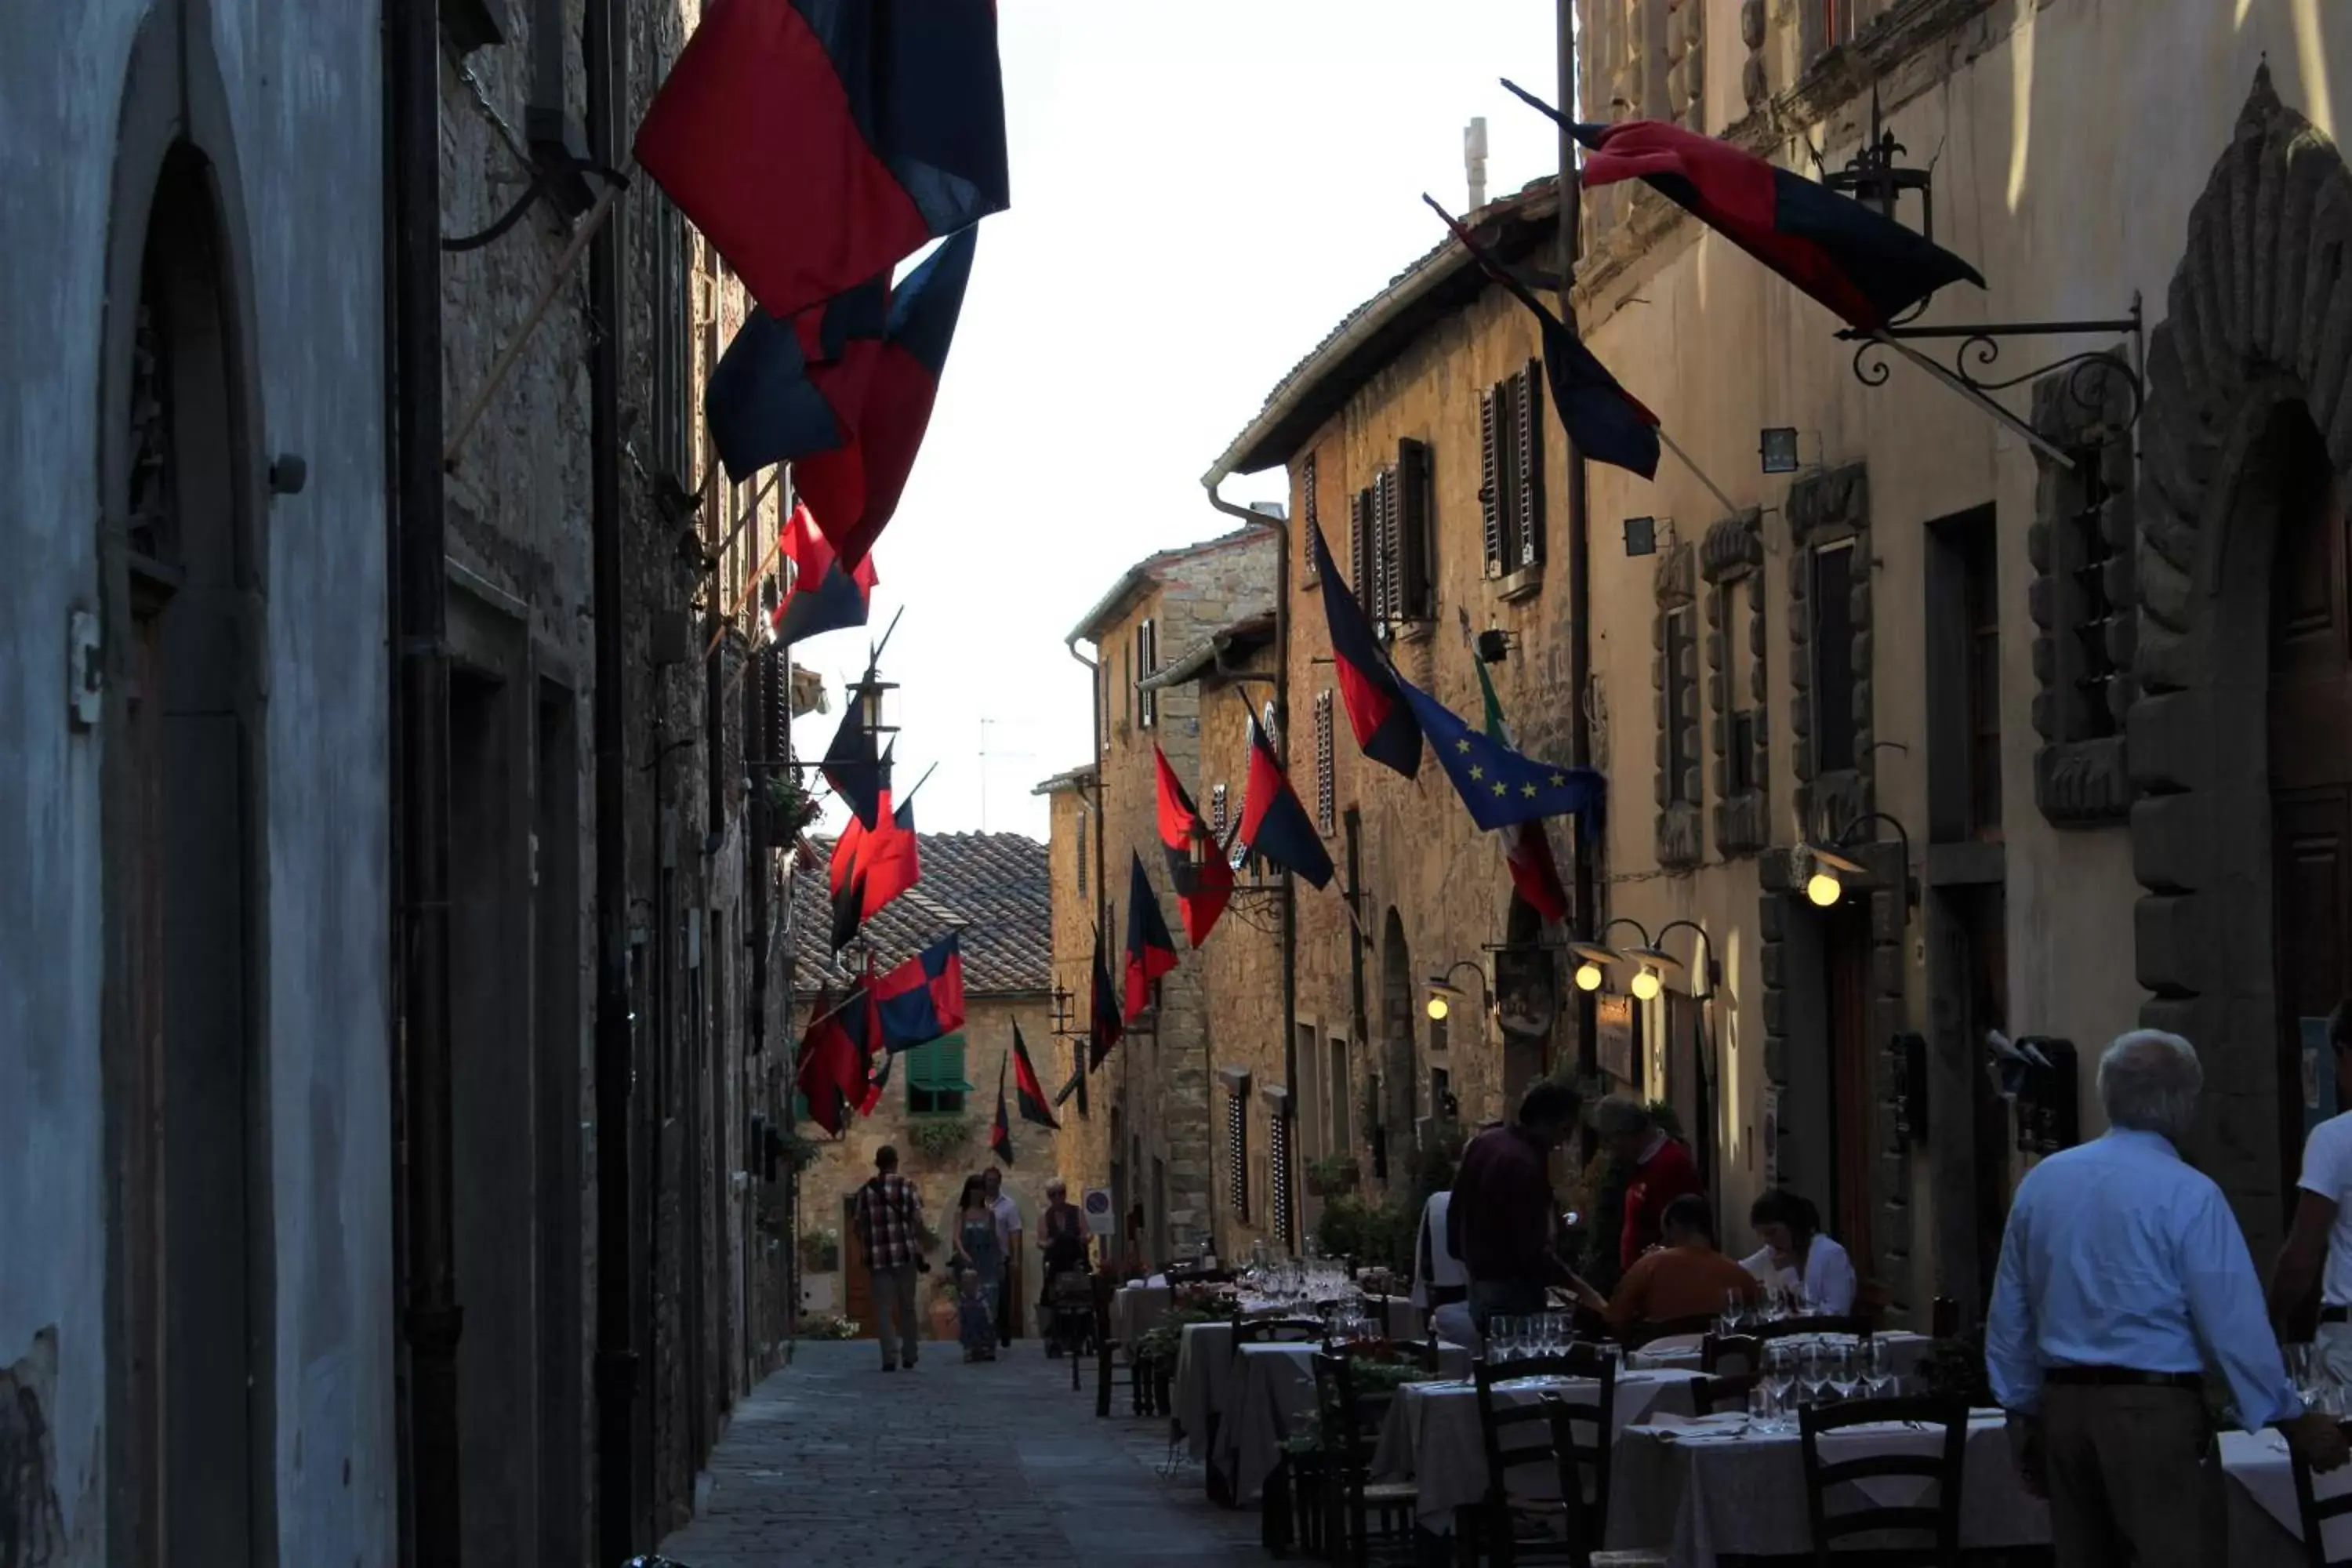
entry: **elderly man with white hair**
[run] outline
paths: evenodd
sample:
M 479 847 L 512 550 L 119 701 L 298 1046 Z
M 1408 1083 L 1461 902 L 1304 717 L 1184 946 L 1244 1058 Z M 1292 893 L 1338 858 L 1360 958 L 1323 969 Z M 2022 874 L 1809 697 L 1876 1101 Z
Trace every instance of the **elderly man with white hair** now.
M 2142 1029 L 2118 1037 L 2101 1056 L 2097 1085 L 2110 1129 L 2103 1137 L 2043 1159 L 2021 1184 L 2008 1222 L 1986 1336 L 1987 1366 L 1995 1396 L 2011 1415 L 2027 1485 L 2050 1500 L 2059 1568 L 2131 1563 L 2146 1568 L 2199 1568 L 2229 1561 L 2221 1472 L 2201 1390 L 2208 1361 L 2226 1383 L 2240 1416 L 2251 1429 L 2272 1425 L 2317 1469 L 2344 1464 L 2347 1447 L 2329 1416 L 2305 1411 L 2288 1381 L 2245 1240 L 2217 1184 L 2182 1161 L 2177 1148 L 2192 1125 L 2202 1073 L 2193 1047 L 2175 1035 Z

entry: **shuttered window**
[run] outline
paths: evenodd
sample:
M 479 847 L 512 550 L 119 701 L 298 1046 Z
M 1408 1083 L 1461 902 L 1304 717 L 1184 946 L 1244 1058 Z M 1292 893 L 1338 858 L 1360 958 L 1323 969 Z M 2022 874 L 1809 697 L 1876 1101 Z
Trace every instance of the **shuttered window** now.
M 1234 1216 L 1244 1222 L 1249 1221 L 1251 1211 L 1247 1154 L 1247 1099 L 1245 1089 L 1229 1090 L 1226 1116 L 1230 1200 Z
M 1312 537 L 1319 526 L 1318 498 L 1318 468 L 1316 453 L 1309 451 L 1302 463 L 1300 510 L 1307 526 L 1297 531 L 1301 563 L 1300 580 L 1302 586 L 1312 587 L 1318 583 Z
M 1376 473 L 1372 493 L 1377 547 L 1371 565 L 1372 587 L 1370 614 L 1375 621 L 1387 622 L 1398 619 L 1402 530 L 1401 492 L 1396 467 L 1389 464 Z
M 1543 452 L 1541 415 L 1544 383 L 1539 361 L 1531 360 L 1515 380 L 1512 402 L 1513 427 L 1514 521 L 1518 565 L 1530 567 L 1543 560 Z
M 1432 500 L 1430 448 L 1424 442 L 1410 439 L 1400 442 L 1395 484 L 1399 529 L 1397 572 L 1392 589 L 1392 618 L 1404 621 L 1430 620 L 1435 616 L 1435 598 L 1433 563 L 1434 545 Z
M 1486 577 L 1499 577 L 1542 563 L 1544 535 L 1542 413 L 1543 383 L 1539 361 L 1530 361 L 1526 368 L 1481 394 L 1481 503 Z
M 1480 392 L 1480 500 L 1486 577 L 1492 578 L 1504 574 L 1508 530 L 1506 509 L 1510 500 L 1504 487 L 1504 425 L 1508 416 L 1508 404 L 1504 386 L 1500 384 Z
M 1158 691 L 1142 686 L 1141 681 L 1156 671 L 1158 666 L 1156 642 L 1156 620 L 1147 616 L 1137 629 L 1135 670 L 1137 682 L 1139 725 L 1148 730 L 1156 726 Z
M 1374 553 L 1374 491 L 1369 488 L 1356 492 L 1351 506 L 1349 550 L 1350 553 L 1349 580 L 1352 592 L 1360 605 L 1369 614 L 1374 614 L 1370 567 Z
M 961 1114 L 965 1110 L 966 1097 L 973 1087 L 965 1080 L 966 1055 L 964 1036 L 958 1032 L 904 1052 L 897 1066 L 906 1078 L 906 1106 L 909 1114 Z
M 1317 812 L 1318 830 L 1327 837 L 1336 830 L 1336 809 L 1333 692 L 1327 689 L 1318 694 L 1315 702 L 1315 736 Z
M 1228 815 L 1228 785 L 1219 783 L 1212 785 L 1210 816 L 1213 835 L 1219 843 L 1223 842 L 1227 829 Z

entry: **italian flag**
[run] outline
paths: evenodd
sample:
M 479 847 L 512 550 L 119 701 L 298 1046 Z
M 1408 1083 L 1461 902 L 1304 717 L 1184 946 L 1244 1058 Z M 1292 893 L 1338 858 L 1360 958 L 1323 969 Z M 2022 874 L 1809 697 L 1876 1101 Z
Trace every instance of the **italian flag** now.
M 1520 898 L 1547 920 L 1557 922 L 1566 921 L 1570 904 L 1542 822 L 1536 819 L 1502 829 L 1509 874 Z M 1485 732 L 1489 739 L 1516 750 L 1517 746 L 1505 720 L 1485 661 L 1475 661 L 1483 700 Z

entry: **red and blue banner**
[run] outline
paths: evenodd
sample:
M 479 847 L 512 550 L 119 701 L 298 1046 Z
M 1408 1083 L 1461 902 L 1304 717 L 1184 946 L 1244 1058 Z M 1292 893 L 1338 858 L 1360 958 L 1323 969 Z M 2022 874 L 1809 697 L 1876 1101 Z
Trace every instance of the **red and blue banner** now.
M 1160 749 L 1155 744 L 1157 826 L 1189 944 L 1196 949 L 1202 943 L 1229 900 L 1234 883 L 1233 869 Z
M 1357 745 L 1368 756 L 1409 778 L 1416 775 L 1422 753 L 1422 732 L 1402 694 L 1398 679 L 1377 641 L 1361 607 L 1338 570 L 1318 526 L 1310 527 L 1314 568 L 1320 587 L 1341 697 Z
M 949 237 L 900 284 L 892 298 L 885 335 L 863 385 L 863 398 L 850 423 L 849 438 L 837 447 L 814 453 L 795 466 L 794 482 L 842 562 L 854 570 L 894 516 L 927 430 L 971 271 L 978 229 L 970 227 Z
M 881 353 L 888 316 L 889 281 L 887 273 L 786 321 L 754 306 L 705 384 L 705 411 L 712 440 L 730 481 L 740 482 L 764 468 L 841 447 L 850 438 L 856 412 L 865 405 L 868 381 Z
M 883 1047 L 891 1053 L 900 1052 L 935 1040 L 961 1027 L 965 1019 L 965 1001 L 959 935 L 953 932 L 894 967 L 874 984 Z
M 635 141 L 635 157 L 774 316 L 786 319 L 885 273 L 923 246 L 1010 205 L 1003 100 L 994 0 L 712 0 L 647 110 Z
M 772 625 L 777 640 L 786 643 L 801 642 L 827 632 L 866 626 L 872 592 L 877 580 L 871 555 L 852 570 L 844 570 L 804 503 L 797 504 L 782 534 L 781 552 L 793 564 L 793 583 L 775 610 Z
M 1003 1165 L 1009 1168 L 1015 1164 L 1008 1116 L 1005 1085 L 1005 1061 L 1001 1059 L 998 1096 L 989 1142 L 990 1152 Z
M 1053 1113 L 1017 1022 L 1013 1026 L 1012 1057 L 1018 1109 L 1023 1120 L 1049 1130 L 1058 1130 L 1060 1124 Z
M 845 701 L 843 718 L 820 764 L 823 776 L 861 825 L 870 831 L 881 821 L 881 798 L 884 792 L 885 764 L 877 751 L 876 735 L 865 720 L 865 705 L 853 697 Z
M 1098 1068 L 1123 1037 L 1124 1022 L 1113 986 L 1107 961 L 1103 926 L 1097 922 L 1090 976 L 1089 1025 L 1085 1068 L 1089 1071 Z
M 842 1009 L 832 1006 L 829 991 L 820 991 L 810 1026 L 804 1035 L 796 1066 L 795 1085 L 807 1105 L 811 1120 L 836 1137 L 845 1125 L 848 1107 L 865 1105 L 868 1088 L 867 1056 L 850 1028 L 865 994 L 861 986 L 853 986 Z
M 1238 837 L 1250 852 L 1301 877 L 1319 889 L 1328 885 L 1335 868 L 1317 830 L 1279 765 L 1271 744 L 1253 714 L 1249 720 L 1248 738 L 1250 760 Z
M 1139 853 L 1132 854 L 1124 989 L 1125 1019 L 1133 1020 L 1150 1006 L 1152 983 L 1177 967 L 1178 956 L 1171 937 L 1147 876 Z

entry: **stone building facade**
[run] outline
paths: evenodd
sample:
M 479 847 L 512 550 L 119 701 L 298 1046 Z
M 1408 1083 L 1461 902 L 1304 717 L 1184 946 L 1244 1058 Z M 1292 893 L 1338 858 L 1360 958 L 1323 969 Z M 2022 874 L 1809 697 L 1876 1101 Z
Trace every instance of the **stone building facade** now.
M 1108 1188 L 1120 1216 L 1143 1205 L 1147 1251 L 1158 1259 L 1213 1240 L 1212 1100 L 1218 1046 L 1211 1037 L 1202 969 L 1186 941 L 1157 830 L 1156 746 L 1206 813 L 1201 777 L 1202 716 L 1199 691 L 1189 684 L 1151 685 L 1148 679 L 1182 654 L 1272 601 L 1277 547 L 1270 530 L 1247 526 L 1195 546 L 1157 552 L 1129 569 L 1072 629 L 1068 641 L 1090 643 L 1099 756 L 1091 780 L 1083 769 L 1041 786 L 1053 795 L 1055 973 L 1070 995 L 1074 1026 L 1084 1029 L 1095 931 L 1100 928 L 1113 986 L 1122 990 L 1128 895 L 1133 862 L 1139 856 L 1180 953 L 1176 969 L 1159 982 L 1155 1004 L 1128 1026 L 1125 1039 L 1089 1078 L 1087 1112 L 1059 1141 L 1062 1173 L 1075 1188 Z M 1097 837 L 1090 852 L 1077 842 L 1081 831 Z M 1081 864 L 1093 892 L 1077 890 Z
M 1576 930 L 1619 951 L 1580 1033 L 1561 955 L 1538 956 L 1555 1024 L 1530 1049 L 1506 1037 L 1408 1039 L 1429 976 L 1468 958 L 1517 1013 L 1503 952 L 1537 932 L 1511 911 L 1500 860 L 1426 766 L 1416 788 L 1336 743 L 1334 858 L 1358 867 L 1361 936 L 1334 900 L 1300 899 L 1298 1026 L 1348 1040 L 1351 1070 L 1381 1072 L 1391 1125 L 1442 1059 L 1465 1119 L 1496 1113 L 1534 1071 L 1562 1065 L 1671 1102 L 1696 1130 L 1733 1238 L 1754 1192 L 1780 1181 L 1812 1195 L 1898 1321 L 1948 1295 L 1973 1311 L 1987 1288 L 2008 1191 L 2033 1157 L 2099 1127 L 2092 1069 L 2105 1040 L 2138 1021 L 2179 1028 L 2208 1061 L 2200 1156 L 2229 1190 L 2259 1258 L 2276 1241 L 2303 1128 L 2309 1024 L 2345 991 L 2341 731 L 2352 636 L 2308 584 L 2343 580 L 2343 345 L 2332 322 L 2342 168 L 2326 89 L 2351 49 L 2285 0 L 2231 7 L 1909 0 L 1853 7 L 1593 0 L 1580 7 L 1584 100 L 1721 134 L 1790 168 L 1842 170 L 1881 115 L 1932 181 L 1933 234 L 1989 279 L 1937 297 L 1923 321 L 1986 327 L 2000 346 L 1999 397 L 2068 459 L 2056 462 L 1906 364 L 1882 375 L 1816 305 L 1642 185 L 1587 193 L 1575 304 L 1587 340 L 1732 502 L 1669 456 L 1654 483 L 1595 464 L 1582 477 L 1586 624 L 1570 614 L 1571 455 L 1546 410 L 1535 486 L 1514 433 L 1534 323 L 1449 244 L 1418 261 L 1288 377 L 1211 475 L 1286 466 L 1297 521 L 1318 520 L 1391 625 L 1399 668 L 1461 713 L 1475 714 L 1474 634 L 1505 633 L 1496 685 L 1527 751 L 1566 761 L 1579 721 L 1610 786 L 1606 833 L 1591 863 L 1601 896 Z M 1558 200 L 1546 182 L 1477 214 L 1484 239 L 1517 265 L 1549 264 Z M 1289 677 L 1301 735 L 1330 678 L 1304 554 L 1293 556 Z M 1388 473 L 1428 485 L 1390 576 L 1349 541 L 1360 507 L 1384 520 Z M 1985 1030 L 2042 1038 L 2057 1067 L 2008 1102 L 1990 1090 Z M 1625 994 L 1650 939 L 1671 954 L 1656 1002 Z M 2145 411 L 2135 380 L 2065 356 L 2110 351 L 2145 372 Z M 2039 338 L 2000 334 L 2000 323 L 2123 322 Z M 2128 106 L 2083 86 L 2093 79 L 2141 83 Z M 1759 448 L 1794 440 L 1794 460 L 1763 473 Z
M 791 955 L 797 1016 L 809 1017 L 824 986 L 835 995 L 864 971 L 868 948 L 878 974 L 952 931 L 960 932 L 967 1009 L 964 1026 L 946 1040 L 898 1056 L 872 1114 L 852 1118 L 840 1139 L 828 1138 L 795 1107 L 800 1135 L 819 1141 L 814 1156 L 799 1173 L 799 1300 L 807 1314 L 845 1316 L 858 1321 L 862 1338 L 876 1332 L 870 1289 L 849 1222 L 849 1205 L 884 1144 L 898 1151 L 902 1173 L 919 1185 L 931 1226 L 943 1237 L 964 1178 L 995 1166 L 1024 1218 L 1023 1299 L 1015 1325 L 1030 1332 L 1038 1274 L 1036 1217 L 1044 1208 L 1044 1185 L 1055 1174 L 1057 1132 L 1022 1121 L 1008 1064 L 1017 1026 L 1050 1097 L 1067 1079 L 1056 1067 L 1047 846 L 1010 832 L 919 835 L 919 883 L 878 912 L 847 950 L 830 953 L 827 870 L 832 841 L 815 838 L 791 875 Z M 992 1156 L 990 1138 L 999 1070 L 1004 1074 L 1013 1152 L 1009 1166 Z M 943 1289 L 948 1270 L 934 1269 L 933 1287 Z

